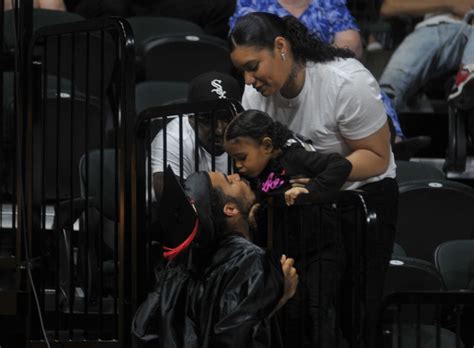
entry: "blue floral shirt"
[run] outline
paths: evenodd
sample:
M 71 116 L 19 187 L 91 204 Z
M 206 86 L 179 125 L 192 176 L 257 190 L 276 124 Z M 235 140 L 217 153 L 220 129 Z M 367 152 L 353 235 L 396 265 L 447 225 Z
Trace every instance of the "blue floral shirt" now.
M 335 33 L 351 29 L 358 31 L 359 29 L 354 18 L 347 9 L 345 0 L 316 0 L 311 2 L 308 8 L 302 13 L 298 19 L 323 41 L 329 43 L 334 42 Z M 237 0 L 236 10 L 229 23 L 232 29 L 237 19 L 248 13 L 255 12 L 266 12 L 275 14 L 281 17 L 291 14 L 275 0 Z

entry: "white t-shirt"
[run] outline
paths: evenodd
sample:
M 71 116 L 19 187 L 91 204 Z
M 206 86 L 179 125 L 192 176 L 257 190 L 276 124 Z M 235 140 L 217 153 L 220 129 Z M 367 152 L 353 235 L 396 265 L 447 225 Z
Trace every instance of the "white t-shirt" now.
M 271 117 L 285 125 L 291 130 L 312 140 L 316 150 L 326 153 L 336 152 L 346 156 L 350 154 L 351 150 L 342 138 L 354 140 L 362 139 L 378 131 L 387 122 L 387 117 L 376 80 L 360 62 L 352 59 L 339 59 L 325 63 L 307 63 L 304 87 L 297 97 L 289 99 L 285 98 L 278 93 L 268 97 L 264 97 L 250 85 L 246 86 L 242 100 L 242 104 L 245 109 L 255 109 L 267 112 Z M 344 189 L 354 189 L 367 183 L 378 181 L 386 177 L 394 178 L 396 166 L 392 152 L 390 162 L 386 172 L 379 176 L 373 177 L 361 182 L 348 182 L 344 185 Z
M 184 116 L 182 120 L 182 135 L 183 147 L 182 151 L 183 159 L 183 178 L 185 179 L 191 174 L 195 172 L 195 133 L 189 122 L 188 117 Z M 166 125 L 166 142 L 167 146 L 166 150 L 167 162 L 171 167 L 176 175 L 180 176 L 180 163 L 179 159 L 180 151 L 179 145 L 180 143 L 179 118 L 177 117 Z M 151 167 L 152 173 L 159 172 L 163 172 L 165 167 L 163 161 L 164 159 L 163 128 L 154 138 L 151 145 Z M 198 150 L 199 162 L 199 171 L 212 171 L 211 155 L 200 146 Z M 215 157 L 215 170 L 226 173 L 228 172 L 228 164 L 229 156 L 225 153 Z

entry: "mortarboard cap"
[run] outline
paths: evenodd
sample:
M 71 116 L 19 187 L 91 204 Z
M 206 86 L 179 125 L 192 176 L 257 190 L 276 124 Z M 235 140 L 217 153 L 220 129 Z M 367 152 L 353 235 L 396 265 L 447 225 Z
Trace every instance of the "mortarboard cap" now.
M 197 215 L 191 203 L 188 199 L 182 187 L 169 164 L 165 170 L 161 203 L 159 211 L 159 220 L 161 224 L 163 232 L 161 242 L 166 251 L 164 256 L 171 255 L 175 255 L 167 258 L 172 258 L 181 251 L 188 247 L 192 240 L 187 243 L 188 239 L 193 233 L 196 234 L 195 228 L 197 220 Z M 175 250 L 174 254 L 169 252 Z
M 207 172 L 197 172 L 190 175 L 186 180 L 183 189 L 170 166 L 165 169 L 164 178 L 164 182 L 159 213 L 159 218 L 163 231 L 161 242 L 165 251 L 164 256 L 169 259 L 172 259 L 183 251 L 191 247 L 204 248 L 212 246 L 215 242 L 214 219 L 212 212 L 211 199 L 212 184 L 209 176 Z

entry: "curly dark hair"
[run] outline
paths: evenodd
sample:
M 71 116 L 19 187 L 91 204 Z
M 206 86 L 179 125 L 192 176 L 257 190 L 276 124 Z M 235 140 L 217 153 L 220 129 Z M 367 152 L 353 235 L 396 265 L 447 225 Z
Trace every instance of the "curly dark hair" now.
M 279 122 L 274 120 L 265 112 L 257 110 L 246 110 L 235 117 L 227 126 L 224 135 L 224 140 L 229 141 L 239 137 L 249 137 L 255 140 L 257 143 L 261 143 L 264 137 L 270 137 L 274 148 L 279 149 L 283 148 L 288 139 L 293 138 L 293 132 Z
M 232 51 L 238 46 L 253 46 L 260 49 L 273 49 L 276 36 L 281 36 L 290 42 L 293 56 L 296 62 L 303 64 L 309 61 L 319 63 L 331 61 L 337 58 L 350 58 L 354 57 L 354 53 L 348 49 L 338 48 L 320 41 L 317 37 L 310 33 L 306 27 L 295 17 L 290 15 L 282 18 L 273 14 L 262 12 L 253 12 L 239 18 L 229 36 L 229 43 Z

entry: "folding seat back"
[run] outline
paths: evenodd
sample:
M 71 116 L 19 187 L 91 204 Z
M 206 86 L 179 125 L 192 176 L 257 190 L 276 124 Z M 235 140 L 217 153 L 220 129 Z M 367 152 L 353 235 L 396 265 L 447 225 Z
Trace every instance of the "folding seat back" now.
M 46 201 L 64 200 L 80 196 L 80 184 L 78 172 L 79 161 L 83 154 L 89 150 L 100 146 L 101 128 L 100 106 L 85 102 L 85 99 L 77 97 L 73 100 L 66 96 L 59 98 L 53 96 L 43 101 L 46 113 L 42 122 L 42 126 L 34 140 L 34 170 L 38 172 L 37 183 L 43 189 L 43 196 Z
M 116 52 L 115 45 L 111 36 L 107 33 L 94 32 L 92 33 L 65 34 L 60 37 L 52 36 L 37 44 L 37 52 L 46 70 L 48 75 L 57 75 L 70 80 L 75 87 L 77 91 L 88 94 L 96 98 L 106 95 L 106 91 L 110 86 L 116 64 Z M 80 55 L 81 59 L 76 58 Z
M 443 291 L 445 288 L 442 278 L 435 266 L 431 263 L 427 261 L 405 256 L 392 256 L 387 273 L 385 287 L 385 293 L 413 291 Z
M 71 12 L 40 9 L 33 9 L 33 31 L 43 26 L 74 22 L 84 20 L 82 16 Z M 14 50 L 16 41 L 15 18 L 14 10 L 4 11 L 4 44 L 7 50 Z
M 392 258 L 395 258 L 401 256 L 401 257 L 405 257 L 407 256 L 405 251 L 402 246 L 396 243 L 394 243 L 392 254 Z
M 445 287 L 441 276 L 433 264 L 424 260 L 408 257 L 398 256 L 394 256 L 390 262 L 387 273 L 385 283 L 385 294 L 387 295 L 391 293 L 400 292 L 429 291 L 444 291 Z M 416 306 L 412 305 L 404 305 L 400 317 L 404 323 L 412 323 L 417 321 L 418 315 Z M 421 323 L 432 324 L 436 314 L 436 308 L 433 306 L 425 306 L 419 316 Z
M 149 39 L 145 44 L 142 52 L 138 54 L 141 57 L 145 80 L 178 81 L 190 82 L 195 77 L 205 72 L 212 71 L 216 71 L 231 74 L 233 67 L 230 57 L 230 53 L 227 42 L 218 38 L 207 35 L 165 35 Z
M 139 115 L 144 110 L 148 108 L 160 106 L 172 103 L 185 103 L 187 100 L 189 85 L 187 82 L 171 81 L 144 81 L 137 84 L 135 89 L 136 93 L 135 104 L 136 102 L 136 114 Z
M 437 247 L 434 254 L 435 264 L 441 275 L 448 290 L 460 290 L 465 289 L 474 290 L 474 240 L 453 240 L 451 241 L 445 242 Z
M 204 34 L 204 30 L 198 25 L 192 22 L 183 19 L 167 17 L 151 16 L 135 16 L 135 17 L 126 18 L 132 29 L 137 47 L 143 47 L 144 43 L 150 38 L 165 35 L 185 34 L 190 35 L 190 34 L 199 35 Z
M 443 242 L 458 239 L 472 239 L 474 231 L 474 218 L 472 214 L 474 210 L 474 194 L 473 189 L 466 185 L 456 182 L 444 180 L 430 181 L 425 180 L 408 182 L 400 185 L 399 210 L 395 242 L 403 246 L 409 256 L 419 258 L 433 262 L 433 254 L 436 247 Z
M 399 184 L 401 184 L 412 181 L 425 180 L 446 180 L 446 175 L 439 169 L 432 165 L 426 163 L 409 161 L 404 161 L 400 160 L 396 162 L 397 168 L 396 170 L 397 180 Z

